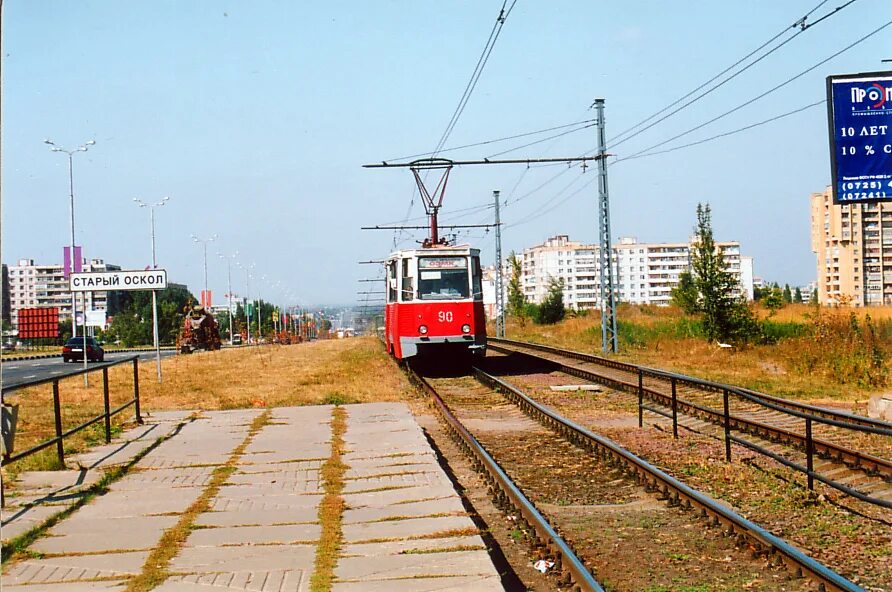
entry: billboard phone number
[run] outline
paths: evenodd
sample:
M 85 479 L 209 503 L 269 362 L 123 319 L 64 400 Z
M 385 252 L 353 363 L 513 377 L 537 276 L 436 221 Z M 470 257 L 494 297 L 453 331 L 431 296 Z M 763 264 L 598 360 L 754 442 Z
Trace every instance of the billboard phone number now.
M 844 182 L 840 184 L 840 200 L 844 201 L 870 199 L 883 199 L 892 198 L 892 181 L 887 182 L 875 181 L 856 181 L 854 182 Z

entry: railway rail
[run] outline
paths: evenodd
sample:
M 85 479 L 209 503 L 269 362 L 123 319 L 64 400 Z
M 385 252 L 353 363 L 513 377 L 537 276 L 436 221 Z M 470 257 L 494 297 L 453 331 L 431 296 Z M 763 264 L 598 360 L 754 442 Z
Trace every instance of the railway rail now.
M 696 511 L 729 536 L 744 537 L 756 551 L 774 564 L 783 563 L 796 574 L 808 577 L 817 583 L 820 590 L 855 591 L 863 589 L 788 543 L 704 494 L 695 490 L 626 450 L 611 440 L 594 433 L 540 404 L 510 384 L 475 367 L 472 372 L 477 380 L 506 398 L 528 416 L 583 451 L 594 455 L 602 462 L 619 468 L 645 488 L 657 492 L 672 505 Z M 473 458 L 478 469 L 486 472 L 498 500 L 517 509 L 541 541 L 550 549 L 564 584 L 572 584 L 580 590 L 603 590 L 570 546 L 513 482 L 510 478 L 454 414 L 429 382 L 407 367 L 410 377 L 430 399 L 456 439 Z
M 490 339 L 490 349 L 504 353 L 518 353 L 543 360 L 565 373 L 637 395 L 639 403 L 639 425 L 643 425 L 643 411 L 649 411 L 672 420 L 673 430 L 677 437 L 680 414 L 717 427 L 725 441 L 726 459 L 730 460 L 732 442 L 769 457 L 807 476 L 809 489 L 813 489 L 816 480 L 855 498 L 881 507 L 892 508 L 892 462 L 880 455 L 892 453 L 892 424 L 846 412 L 791 401 L 750 390 L 550 346 L 499 339 Z M 736 434 L 751 436 L 747 440 Z

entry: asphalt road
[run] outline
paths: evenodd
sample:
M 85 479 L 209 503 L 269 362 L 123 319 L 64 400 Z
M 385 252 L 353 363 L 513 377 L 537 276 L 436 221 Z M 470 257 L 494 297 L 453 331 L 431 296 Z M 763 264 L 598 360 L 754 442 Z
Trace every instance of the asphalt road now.
M 17 361 L 13 360 L 0 362 L 0 376 L 2 376 L 2 384 L 4 389 L 26 382 L 45 378 L 62 377 L 72 374 L 83 368 L 83 363 L 64 363 L 61 357 L 55 358 L 47 358 Z M 105 363 L 88 362 L 88 368 L 100 368 L 110 362 L 133 356 L 136 352 L 105 353 Z M 153 361 L 155 357 L 155 351 L 139 352 L 140 363 L 145 363 Z M 161 350 L 161 357 L 167 357 L 176 354 L 175 350 Z

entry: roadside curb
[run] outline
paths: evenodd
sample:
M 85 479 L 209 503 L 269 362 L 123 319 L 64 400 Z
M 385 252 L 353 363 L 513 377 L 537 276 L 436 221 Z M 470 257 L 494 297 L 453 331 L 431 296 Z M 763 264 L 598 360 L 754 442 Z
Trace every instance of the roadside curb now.
M 24 361 L 28 360 L 41 359 L 62 358 L 61 352 L 56 354 L 37 354 L 29 356 L 4 357 L 0 358 L 4 362 Z M 154 349 L 146 349 L 132 348 L 130 349 L 123 349 L 105 350 L 105 353 L 117 353 L 140 352 L 154 352 Z M 175 350 L 175 346 L 166 346 L 159 349 L 163 351 Z

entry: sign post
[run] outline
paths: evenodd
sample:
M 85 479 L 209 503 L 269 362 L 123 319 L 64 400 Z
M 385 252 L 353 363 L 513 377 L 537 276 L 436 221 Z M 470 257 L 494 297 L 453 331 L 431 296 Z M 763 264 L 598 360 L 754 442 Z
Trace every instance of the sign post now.
M 892 71 L 842 75 L 834 75 L 827 78 L 828 118 L 831 157 L 833 204 L 866 203 L 892 200 Z
M 114 290 L 137 291 L 151 290 L 153 298 L 153 333 L 159 381 L 161 383 L 160 354 L 160 348 L 158 332 L 157 305 L 156 294 L 157 290 L 167 288 L 167 274 L 165 269 L 153 269 L 149 270 L 113 271 L 108 272 L 72 273 L 69 278 L 71 292 L 82 292 L 100 290 Z M 84 342 L 84 351 L 86 356 L 86 342 Z M 86 325 L 83 332 L 86 340 Z

